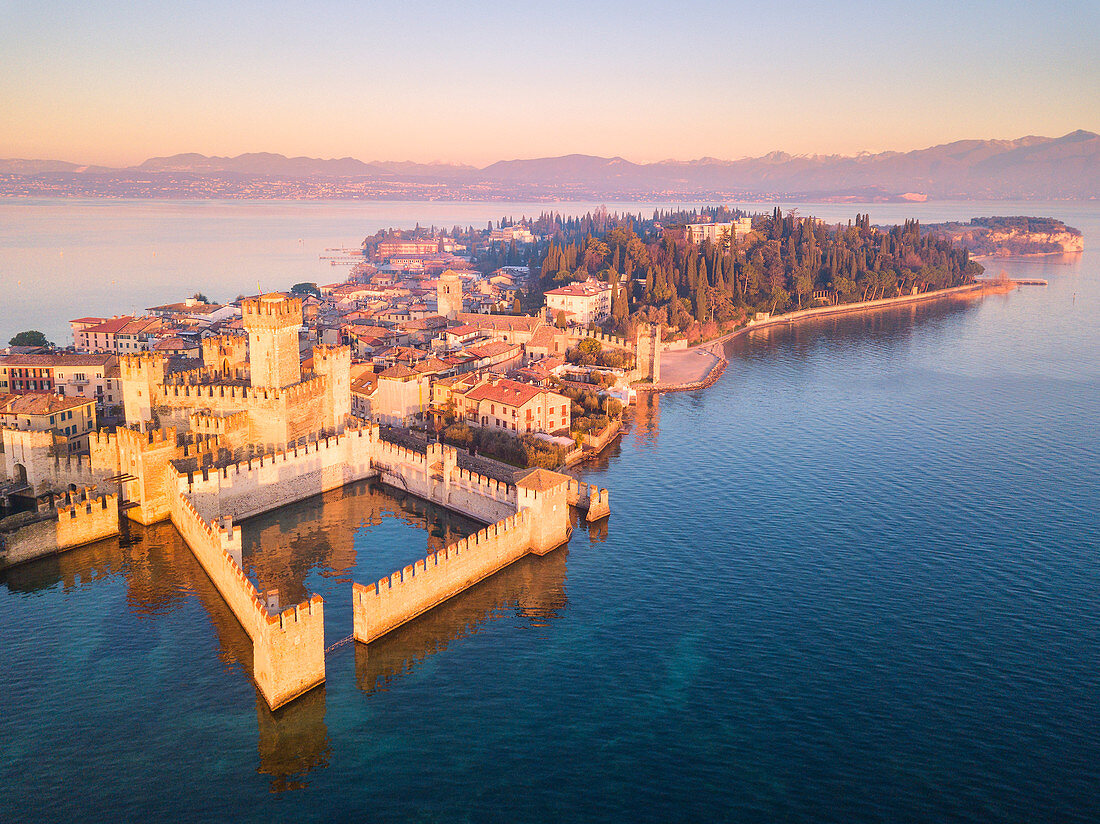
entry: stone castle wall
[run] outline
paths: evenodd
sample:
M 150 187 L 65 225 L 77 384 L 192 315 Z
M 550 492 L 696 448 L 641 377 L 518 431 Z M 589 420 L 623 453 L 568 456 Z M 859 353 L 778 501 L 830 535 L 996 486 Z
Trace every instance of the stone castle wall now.
M 421 614 L 527 554 L 535 514 L 525 510 L 513 515 L 447 547 L 369 586 L 353 584 L 354 637 L 358 641 L 368 643 Z
M 236 560 L 241 554 L 241 531 L 239 526 L 215 525 L 204 519 L 186 496 L 177 492 L 171 496 L 172 521 L 242 626 L 253 642 L 253 677 L 269 708 L 277 708 L 323 682 L 325 678 L 323 601 L 319 595 L 274 615 L 269 614 L 255 588 Z M 176 472 L 176 482 L 182 481 Z
M 108 538 L 119 533 L 118 504 L 117 495 L 98 495 L 94 487 L 88 487 L 68 494 L 68 504 L 59 507 L 54 516 L 25 526 L 13 532 L 0 535 L 0 569 Z
M 70 486 L 82 487 L 102 484 L 105 479 L 118 473 L 118 450 L 116 437 L 104 431 L 89 434 L 89 455 L 56 455 L 55 438 L 52 432 L 4 429 L 0 433 L 3 443 L 2 461 L 4 465 L 2 475 L 14 479 L 18 473 L 16 464 L 22 468 L 28 483 L 37 495 L 52 490 L 63 490 Z
M 373 429 L 355 429 L 333 436 L 218 469 L 207 469 L 179 477 L 177 491 L 188 496 L 207 520 L 226 515 L 239 520 L 370 477 L 376 473 L 371 464 L 375 443 Z

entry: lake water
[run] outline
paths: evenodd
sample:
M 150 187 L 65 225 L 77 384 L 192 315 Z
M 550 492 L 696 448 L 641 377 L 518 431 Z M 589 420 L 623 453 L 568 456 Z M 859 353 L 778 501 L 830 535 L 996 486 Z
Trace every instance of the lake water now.
M 1100 209 L 1082 204 L 870 206 L 876 223 L 916 216 L 925 222 L 983 214 L 1041 214 L 1062 218 L 1086 232 L 1086 253 L 1070 260 L 1004 262 L 1008 273 L 1048 278 L 1051 284 L 969 302 L 940 302 L 764 332 L 729 345 L 730 366 L 713 388 L 644 402 L 621 442 L 583 476 L 611 490 L 612 516 L 593 530 L 579 524 L 568 546 L 520 563 L 374 645 L 343 644 L 328 654 L 326 687 L 272 715 L 248 680 L 249 642 L 170 525 L 157 525 L 129 550 L 108 541 L 10 571 L 0 588 L 0 821 L 199 820 L 626 821 L 1094 821 L 1100 818 L 1100 563 L 1100 333 Z M 349 634 L 351 580 L 369 581 L 477 527 L 462 519 L 365 483 L 246 523 L 245 563 L 257 581 L 325 596 L 328 643 Z M 340 204 L 330 232 L 318 206 L 308 236 L 357 239 Z M 105 204 L 99 245 L 110 258 L 112 210 L 138 206 Z M 850 209 L 833 205 L 802 208 L 833 221 Z M 253 238 L 263 232 L 242 217 L 240 234 Z

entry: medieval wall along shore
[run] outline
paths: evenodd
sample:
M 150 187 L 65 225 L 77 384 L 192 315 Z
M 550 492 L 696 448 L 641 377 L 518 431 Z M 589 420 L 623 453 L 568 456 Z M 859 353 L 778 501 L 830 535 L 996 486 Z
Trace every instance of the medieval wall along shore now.
M 353 584 L 354 638 L 368 643 L 421 614 L 524 556 L 530 545 L 535 516 L 530 510 L 523 510 L 411 565 L 372 585 Z
M 178 478 L 179 492 L 188 496 L 202 515 L 209 520 L 225 515 L 241 520 L 375 475 L 371 462 L 375 449 L 375 434 L 373 429 L 352 429 L 343 433 L 218 469 L 204 469 Z
M 206 520 L 186 496 L 177 491 L 170 496 L 172 522 L 253 642 L 253 678 L 267 703 L 273 710 L 325 681 L 323 600 L 317 595 L 276 615 L 269 614 L 254 586 L 236 560 L 241 556 L 241 527 Z M 174 472 L 177 490 L 187 481 Z
M 381 480 L 387 484 L 485 523 L 498 521 L 515 512 L 518 505 L 518 496 L 514 486 L 457 467 L 457 451 L 452 447 L 440 444 L 430 444 L 424 454 L 395 444 L 379 440 L 376 446 L 375 466 L 379 471 Z
M 111 537 L 119 532 L 117 495 L 97 495 L 93 486 L 71 493 L 68 505 L 60 506 L 53 517 L 30 524 L 10 533 L 0 534 L 0 569 Z
M 569 478 L 566 485 L 567 504 L 587 511 L 586 519 L 589 523 L 610 515 L 609 500 L 609 493 L 607 489 Z

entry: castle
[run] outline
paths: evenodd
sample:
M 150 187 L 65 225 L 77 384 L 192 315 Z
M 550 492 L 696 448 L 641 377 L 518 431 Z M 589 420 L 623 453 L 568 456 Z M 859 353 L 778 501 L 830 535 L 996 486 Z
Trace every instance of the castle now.
M 125 414 L 127 426 L 173 427 L 178 432 L 201 436 L 221 436 L 223 446 L 234 449 L 249 445 L 270 451 L 343 426 L 351 414 L 350 385 L 351 353 L 348 347 L 318 346 L 313 349 L 312 372 L 303 375 L 298 340 L 302 319 L 302 300 L 275 294 L 244 301 L 242 307 L 243 324 L 247 332 L 248 358 L 242 338 L 228 335 L 203 340 L 201 366 L 169 373 L 165 356 L 147 352 L 123 356 L 120 363 Z
M 244 301 L 243 320 L 249 341 L 225 335 L 203 341 L 201 366 L 177 370 L 163 354 L 141 353 L 122 357 L 121 374 L 126 426 L 91 434 L 87 455 L 58 453 L 51 432 L 3 429 L 3 476 L 23 479 L 36 492 L 50 493 L 68 486 L 70 504 L 56 521 L 19 533 L 11 543 L 0 542 L 0 559 L 24 557 L 49 546 L 56 551 L 117 533 L 121 516 L 147 525 L 170 519 L 253 644 L 253 679 L 266 704 L 274 710 L 325 681 L 324 601 L 318 595 L 284 609 L 272 592 L 261 593 L 242 569 L 241 519 L 372 477 L 489 525 L 375 584 L 353 588 L 354 637 L 368 643 L 528 554 L 542 555 L 567 541 L 572 529 L 570 506 L 585 509 L 590 522 L 609 515 L 609 492 L 547 470 L 536 470 L 511 485 L 460 468 L 454 447 L 431 443 L 424 453 L 383 441 L 377 428 L 351 418 L 350 351 L 347 347 L 315 346 L 311 371 L 303 374 L 298 342 L 302 302 L 275 294 Z M 116 482 L 128 504 L 123 515 L 122 498 L 95 496 L 92 485 Z

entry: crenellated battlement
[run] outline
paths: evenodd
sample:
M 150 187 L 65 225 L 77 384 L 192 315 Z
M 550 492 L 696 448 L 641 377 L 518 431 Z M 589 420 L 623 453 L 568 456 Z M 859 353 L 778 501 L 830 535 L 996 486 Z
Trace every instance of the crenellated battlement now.
M 317 367 L 322 364 L 337 363 L 337 364 L 345 362 L 350 366 L 351 358 L 351 347 L 342 345 L 334 345 L 320 344 L 313 347 L 313 351 L 314 367 L 315 371 L 322 371 Z
M 75 547 L 102 539 L 119 533 L 118 497 L 112 494 L 97 494 L 95 486 L 88 486 L 67 495 L 67 504 L 57 509 L 56 539 L 59 550 Z
M 179 490 L 180 474 L 171 468 L 177 487 L 171 496 L 172 520 L 224 599 L 253 641 L 254 680 L 272 710 L 325 681 L 323 599 L 318 595 L 273 615 L 266 608 L 255 586 L 241 567 L 241 529 L 229 519 L 206 520 L 191 499 Z
M 587 510 L 586 521 L 595 521 L 610 514 L 609 501 L 609 493 L 607 489 L 569 478 L 566 484 L 567 501 L 572 506 Z
M 204 365 L 225 373 L 227 369 L 235 369 L 244 365 L 247 361 L 246 353 L 247 347 L 247 338 L 242 335 L 223 334 L 202 339 L 202 357 Z
M 116 430 L 116 434 L 120 447 L 140 451 L 146 446 L 159 447 L 169 444 L 176 446 L 178 439 L 177 429 L 173 427 L 159 428 L 152 426 L 152 422 L 148 422 L 148 427 L 143 431 L 125 427 L 121 427 Z
M 119 363 L 122 380 L 133 380 L 140 379 L 146 374 L 152 372 L 158 372 L 163 375 L 165 363 L 167 359 L 165 355 L 157 352 L 144 351 L 120 355 Z
M 452 485 L 464 487 L 475 493 L 501 501 L 514 501 L 516 497 L 516 486 L 507 483 L 466 469 L 456 468 L 451 480 Z
M 354 638 L 367 644 L 518 559 L 528 552 L 535 515 L 524 509 L 444 548 L 370 585 L 353 584 Z
M 192 413 L 189 417 L 190 430 L 194 433 L 214 436 L 237 432 L 243 429 L 247 432 L 248 424 L 248 413 L 243 411 L 221 416 L 199 412 Z
M 301 298 L 289 298 L 279 293 L 269 293 L 256 298 L 246 299 L 241 303 L 243 324 L 246 328 L 255 327 L 277 328 L 289 326 L 301 326 L 303 319 Z

